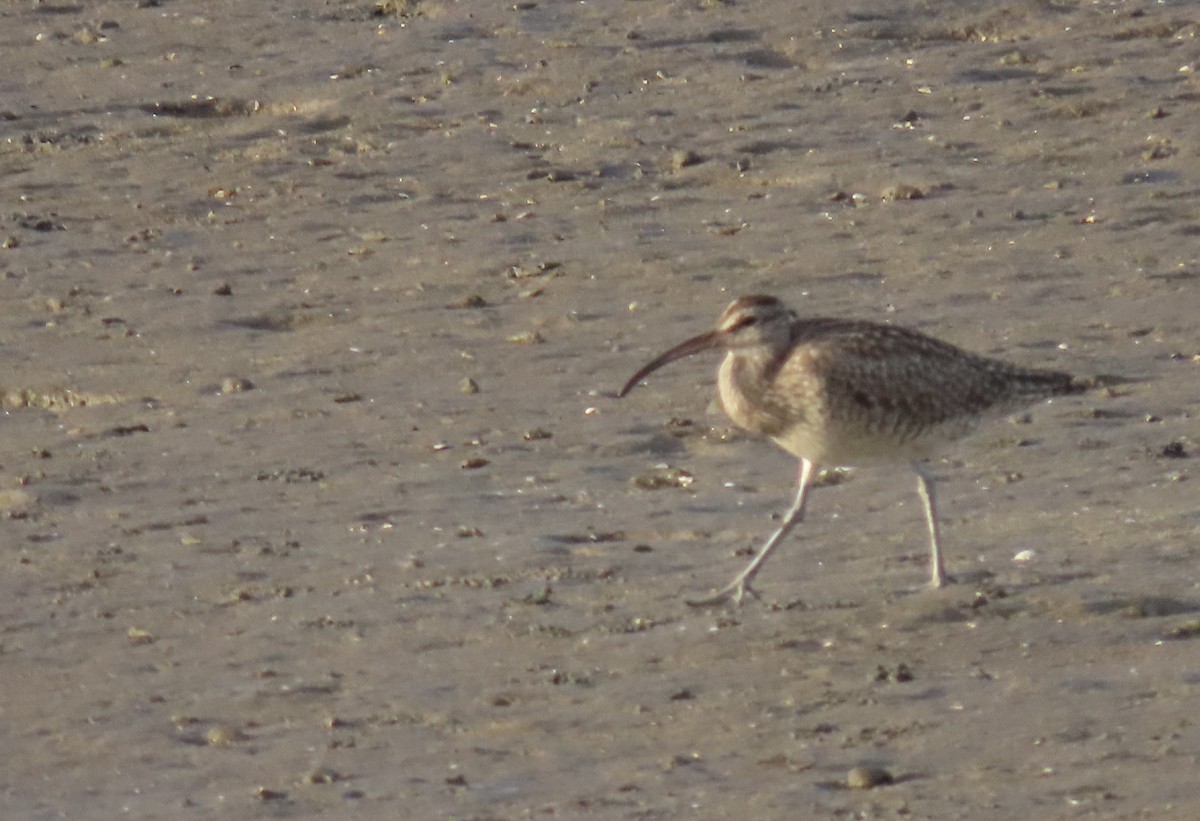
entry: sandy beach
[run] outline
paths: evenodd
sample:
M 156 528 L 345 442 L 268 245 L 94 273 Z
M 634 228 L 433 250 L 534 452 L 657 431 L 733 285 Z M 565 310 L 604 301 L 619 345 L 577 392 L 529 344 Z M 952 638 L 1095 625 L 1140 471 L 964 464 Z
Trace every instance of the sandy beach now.
M 7 4 L 0 12 L 0 527 L 0 816 L 13 819 L 1022 819 L 1194 819 L 1199 817 L 1200 509 L 1191 475 L 1200 435 L 1200 6 L 1190 3 L 813 3 L 782 0 L 394 1 L 69 0 Z M 650 357 L 708 328 L 736 295 L 773 293 L 801 314 L 891 321 L 1018 364 L 1127 379 L 990 425 L 936 463 L 950 587 L 927 591 L 927 534 L 910 473 L 902 467 L 829 472 L 812 494 L 806 520 L 755 583 L 763 597 L 739 607 L 689 608 L 683 600 L 725 584 L 772 529 L 794 493 L 796 461 L 770 443 L 734 429 L 715 404 L 716 354 L 672 364 L 622 400 L 615 392 Z

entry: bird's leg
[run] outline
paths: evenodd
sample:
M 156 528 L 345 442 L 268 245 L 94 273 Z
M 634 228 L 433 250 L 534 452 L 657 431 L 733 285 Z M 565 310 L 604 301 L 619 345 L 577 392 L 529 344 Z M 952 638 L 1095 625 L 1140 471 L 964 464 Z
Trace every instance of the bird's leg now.
M 815 465 L 807 459 L 801 458 L 800 463 L 797 493 L 794 502 L 785 515 L 782 524 L 769 538 L 746 568 L 733 579 L 727 586 L 708 598 L 697 600 L 687 600 L 687 604 L 694 606 L 706 606 L 723 603 L 731 598 L 736 605 L 741 603 L 747 591 L 757 595 L 750 586 L 750 582 L 758 572 L 770 553 L 777 546 L 796 524 L 803 520 L 807 494 Z
M 930 585 L 935 588 L 943 587 L 947 581 L 939 540 L 939 532 L 936 509 L 936 501 L 933 477 L 924 466 L 918 463 L 914 463 L 913 468 L 918 478 L 918 492 L 923 504 L 926 516 L 930 538 L 931 552 L 931 578 Z

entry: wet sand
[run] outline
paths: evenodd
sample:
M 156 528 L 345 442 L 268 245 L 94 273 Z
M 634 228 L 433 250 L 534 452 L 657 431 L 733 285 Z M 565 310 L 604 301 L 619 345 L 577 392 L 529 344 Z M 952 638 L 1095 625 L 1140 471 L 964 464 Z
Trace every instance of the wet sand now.
M 379 16 L 372 2 L 23 3 L 0 12 L 0 187 L 0 339 L 4 353 L 0 579 L 0 811 L 7 818 L 745 818 L 1194 819 L 1196 796 L 1200 522 L 1190 475 L 1197 434 L 1200 104 L 1195 7 L 1173 5 L 805 3 L 766 0 L 666 2 L 393 3 Z M 715 357 L 677 363 L 622 401 L 613 393 L 649 357 L 706 328 L 736 294 L 772 292 L 803 313 L 891 320 L 1021 364 L 1136 378 L 990 426 L 937 465 L 951 588 L 929 592 L 921 510 L 905 469 L 858 470 L 813 492 L 808 518 L 758 579 L 763 599 L 738 608 L 688 609 L 683 599 L 727 582 L 793 493 L 795 461 L 769 444 L 733 430 L 713 405 Z M 857 766 L 883 767 L 895 783 L 849 790 L 846 775 Z

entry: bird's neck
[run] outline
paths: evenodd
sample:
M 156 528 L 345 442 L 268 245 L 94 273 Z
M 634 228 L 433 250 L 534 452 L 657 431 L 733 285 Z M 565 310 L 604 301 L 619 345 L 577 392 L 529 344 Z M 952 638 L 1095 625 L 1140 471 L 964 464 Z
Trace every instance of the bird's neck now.
M 766 348 L 752 348 L 744 350 L 729 352 L 722 363 L 718 376 L 718 385 L 721 402 L 726 414 L 737 424 L 748 429 L 758 431 L 763 427 L 758 419 L 764 406 L 764 395 L 770 387 L 782 363 L 781 358 Z

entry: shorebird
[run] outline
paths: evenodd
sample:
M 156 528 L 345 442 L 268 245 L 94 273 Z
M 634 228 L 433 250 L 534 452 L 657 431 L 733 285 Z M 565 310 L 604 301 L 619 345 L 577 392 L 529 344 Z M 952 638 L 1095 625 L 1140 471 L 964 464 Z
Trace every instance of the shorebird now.
M 930 538 L 932 587 L 942 587 L 947 581 L 941 549 L 933 478 L 924 463 L 948 444 L 972 432 L 988 417 L 1002 416 L 1040 399 L 1080 392 L 1091 386 L 1091 381 L 1060 372 L 1025 368 L 975 354 L 908 328 L 866 321 L 831 318 L 800 318 L 775 297 L 756 295 L 735 299 L 721 315 L 714 330 L 685 341 L 654 359 L 635 373 L 617 395 L 624 398 L 644 377 L 672 361 L 711 349 L 727 351 L 718 373 L 719 398 L 726 413 L 740 428 L 765 435 L 800 461 L 796 497 L 781 523 L 742 572 L 712 596 L 687 603 L 701 607 L 732 599 L 739 605 L 770 554 L 803 517 L 809 488 L 817 466 L 859 466 L 880 463 L 908 463 L 916 473 Z

